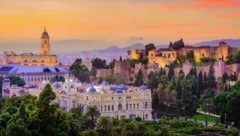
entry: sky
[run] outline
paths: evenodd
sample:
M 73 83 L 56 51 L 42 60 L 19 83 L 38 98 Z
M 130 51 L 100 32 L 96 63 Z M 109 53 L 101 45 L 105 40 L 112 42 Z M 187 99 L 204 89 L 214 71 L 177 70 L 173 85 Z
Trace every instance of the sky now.
M 0 50 L 14 50 L 17 52 L 25 51 L 38 52 L 40 38 L 45 26 L 50 36 L 50 41 L 54 51 L 90 50 L 103 48 L 114 45 L 121 47 L 127 46 L 134 43 L 141 43 L 145 44 L 149 43 L 164 44 L 183 38 L 185 42 L 189 44 L 202 41 L 227 38 L 231 38 L 235 39 L 240 37 L 240 0 L 0 0 Z

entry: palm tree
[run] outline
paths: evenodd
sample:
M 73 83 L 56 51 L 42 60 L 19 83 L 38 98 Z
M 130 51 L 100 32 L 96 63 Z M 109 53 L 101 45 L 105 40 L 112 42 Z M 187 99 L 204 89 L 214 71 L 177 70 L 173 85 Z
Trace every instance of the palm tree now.
M 95 119 L 100 116 L 100 112 L 98 110 L 96 106 L 88 106 L 87 109 L 86 115 L 91 117 L 92 126 L 94 129 L 95 125 Z

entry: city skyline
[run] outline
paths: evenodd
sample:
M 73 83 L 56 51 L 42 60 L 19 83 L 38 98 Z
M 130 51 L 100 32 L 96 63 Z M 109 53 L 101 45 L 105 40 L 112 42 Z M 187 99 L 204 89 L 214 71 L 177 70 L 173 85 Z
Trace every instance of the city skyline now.
M 45 26 L 49 33 L 51 42 L 56 46 L 63 43 L 68 44 L 76 44 L 72 50 L 80 49 L 84 50 L 88 50 L 104 48 L 108 46 L 116 45 L 120 47 L 127 46 L 134 43 L 141 43 L 145 44 L 151 42 L 158 44 L 166 44 L 172 41 L 182 38 L 188 43 L 195 43 L 201 41 L 228 38 L 237 38 L 240 36 L 239 27 L 240 20 L 237 13 L 240 13 L 240 2 L 233 0 L 174 0 L 170 2 L 166 0 L 126 0 L 122 1 L 106 0 L 102 1 L 92 0 L 91 2 L 87 1 L 63 0 L 42 1 L 34 0 L 30 1 L 24 0 L 2 0 L 0 8 L 0 12 L 2 19 L 0 26 L 1 31 L 0 36 L 0 49 L 5 50 L 14 49 L 27 51 L 26 47 L 32 47 L 29 51 L 38 49 L 40 35 Z M 68 46 L 60 50 L 68 50 Z M 86 48 L 84 45 L 88 45 Z

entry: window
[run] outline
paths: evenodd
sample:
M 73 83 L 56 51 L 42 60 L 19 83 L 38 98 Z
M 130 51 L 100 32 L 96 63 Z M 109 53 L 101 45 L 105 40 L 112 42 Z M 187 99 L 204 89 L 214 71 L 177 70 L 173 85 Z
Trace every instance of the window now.
M 144 109 L 147 109 L 148 107 L 148 103 L 146 101 L 144 104 Z
M 114 105 L 112 105 L 112 111 L 114 111 Z
M 108 105 L 108 111 L 110 111 L 110 105 Z
M 133 109 L 135 109 L 135 104 L 133 104 Z
M 139 104 L 137 102 L 137 109 L 139 109 Z
M 204 57 L 204 53 L 202 53 L 202 57 Z
M 128 110 L 128 102 L 126 105 L 126 109 Z
M 104 107 L 104 111 L 106 111 L 106 104 Z
M 120 102 L 118 105 L 118 110 L 122 110 L 122 104 Z
M 132 104 L 130 104 L 130 111 L 132 108 Z

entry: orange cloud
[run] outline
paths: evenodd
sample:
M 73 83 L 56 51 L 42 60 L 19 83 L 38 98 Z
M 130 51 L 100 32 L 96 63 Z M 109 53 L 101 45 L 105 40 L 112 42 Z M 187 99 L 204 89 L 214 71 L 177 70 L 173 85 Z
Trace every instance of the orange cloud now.
M 240 7 L 240 2 L 235 0 L 197 0 L 197 2 L 199 5 L 200 6 L 206 8 L 236 8 Z

